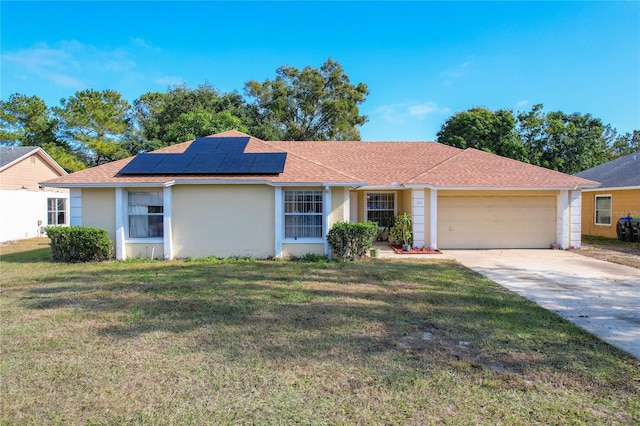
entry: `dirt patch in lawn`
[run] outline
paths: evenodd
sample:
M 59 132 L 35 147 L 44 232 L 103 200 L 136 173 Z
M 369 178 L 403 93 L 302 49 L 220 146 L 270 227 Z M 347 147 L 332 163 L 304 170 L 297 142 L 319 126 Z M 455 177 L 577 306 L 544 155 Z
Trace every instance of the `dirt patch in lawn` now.
M 624 242 L 613 239 L 608 239 L 583 236 L 582 247 L 579 249 L 571 249 L 570 251 L 581 255 L 598 259 L 635 268 L 640 269 L 640 242 Z

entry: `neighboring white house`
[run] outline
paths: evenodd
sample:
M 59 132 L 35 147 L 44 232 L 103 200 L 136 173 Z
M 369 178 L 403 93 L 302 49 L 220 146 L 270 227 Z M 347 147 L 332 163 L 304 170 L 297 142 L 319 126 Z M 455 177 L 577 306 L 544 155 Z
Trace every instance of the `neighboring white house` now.
M 58 164 L 40 147 L 0 147 L 0 242 L 30 238 L 41 235 L 43 228 L 49 225 L 69 225 L 69 189 L 42 187 L 39 182 L 67 175 L 66 171 Z

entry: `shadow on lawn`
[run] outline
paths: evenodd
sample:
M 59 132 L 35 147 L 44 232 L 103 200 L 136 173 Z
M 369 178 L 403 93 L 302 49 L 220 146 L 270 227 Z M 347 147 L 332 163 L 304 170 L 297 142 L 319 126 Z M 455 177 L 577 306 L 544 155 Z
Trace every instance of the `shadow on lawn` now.
M 27 251 L 4 254 L 0 255 L 0 262 L 15 263 L 23 263 L 46 262 L 51 262 L 52 260 L 51 250 L 48 246 L 47 248 L 41 248 Z
M 432 363 L 454 365 L 498 365 L 505 371 L 518 374 L 531 368 L 569 368 L 582 371 L 586 361 L 603 364 L 616 349 L 529 301 L 496 285 L 458 264 L 451 262 L 376 261 L 339 264 L 308 264 L 288 262 L 239 262 L 235 264 L 194 262 L 109 263 L 93 265 L 91 270 L 78 270 L 42 278 L 43 286 L 29 290 L 25 302 L 31 308 L 40 310 L 70 308 L 109 317 L 98 333 L 124 340 L 157 331 L 190 336 L 185 351 L 222 353 L 230 360 L 245 358 L 292 359 L 310 358 L 323 360 L 369 356 L 378 352 L 395 351 L 408 362 L 426 366 Z

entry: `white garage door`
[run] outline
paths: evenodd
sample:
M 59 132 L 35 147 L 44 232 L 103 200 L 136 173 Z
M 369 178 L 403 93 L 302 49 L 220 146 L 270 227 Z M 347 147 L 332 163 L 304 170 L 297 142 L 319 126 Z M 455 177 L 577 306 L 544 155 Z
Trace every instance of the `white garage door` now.
M 548 248 L 550 244 L 556 242 L 556 196 L 535 196 L 531 197 L 519 196 L 455 197 L 438 197 L 438 246 L 443 249 L 478 248 Z

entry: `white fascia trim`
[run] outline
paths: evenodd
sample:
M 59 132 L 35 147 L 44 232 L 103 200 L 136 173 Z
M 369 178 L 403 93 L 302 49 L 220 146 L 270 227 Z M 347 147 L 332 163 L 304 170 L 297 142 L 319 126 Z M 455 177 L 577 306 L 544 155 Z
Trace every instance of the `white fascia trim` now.
M 362 185 L 357 188 L 357 190 L 366 191 L 397 191 L 411 188 L 410 186 L 406 186 L 402 184 L 396 185 L 370 185 L 372 186 L 366 185 Z M 420 187 L 426 187 L 421 185 Z
M 223 184 L 232 185 L 240 185 L 245 184 L 250 185 L 254 185 L 258 184 L 263 185 L 271 185 L 271 182 L 266 180 L 244 180 L 232 179 L 228 180 L 214 179 L 188 180 L 177 179 L 167 182 L 167 186 L 180 185 L 225 185 Z
M 540 191 L 549 190 L 580 190 L 581 187 L 520 187 L 490 187 L 484 186 L 474 187 L 476 186 L 462 187 L 454 186 L 450 187 L 442 186 L 434 187 L 432 189 L 443 190 L 476 190 L 489 191 L 493 190 L 502 191 L 530 190 Z
M 299 187 L 312 186 L 335 187 L 361 187 L 366 186 L 367 182 L 333 182 L 329 183 L 325 182 L 290 182 L 278 183 L 270 182 L 269 185 L 275 187 Z
M 627 190 L 636 190 L 640 189 L 640 186 L 628 186 L 626 187 L 611 187 L 597 188 L 583 189 L 583 192 L 587 192 L 606 191 Z
M 44 187 L 67 188 L 126 188 L 149 187 L 168 187 L 176 185 L 267 185 L 275 187 L 327 186 L 334 187 L 359 187 L 366 186 L 366 182 L 334 182 L 330 183 L 320 182 L 296 182 L 276 183 L 265 180 L 213 180 L 201 179 L 203 180 L 172 180 L 164 182 L 130 182 L 96 183 L 67 183 L 63 184 L 47 183 L 40 184 Z
M 127 183 L 94 183 L 90 184 L 86 183 L 80 183 L 76 184 L 72 183 L 66 184 L 43 183 L 40 185 L 44 187 L 63 188 L 125 188 L 148 187 L 165 187 L 172 186 L 174 182 L 159 182 L 151 183 L 129 182 Z

